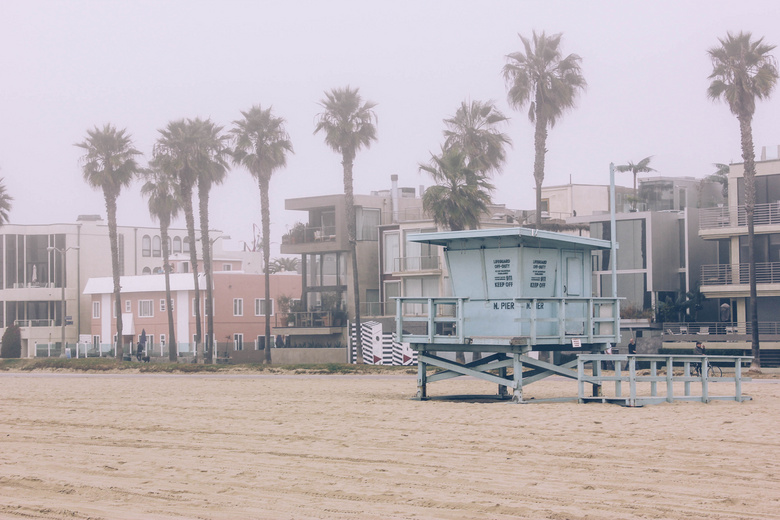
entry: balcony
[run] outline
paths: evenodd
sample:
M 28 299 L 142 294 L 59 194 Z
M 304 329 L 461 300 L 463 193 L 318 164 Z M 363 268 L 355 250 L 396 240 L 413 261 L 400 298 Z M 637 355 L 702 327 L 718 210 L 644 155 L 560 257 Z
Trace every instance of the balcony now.
M 283 315 L 276 315 L 273 327 L 273 333 L 287 335 L 322 335 L 337 334 L 341 333 L 343 327 L 347 327 L 347 320 L 346 313 L 342 311 L 314 311 L 290 312 Z
M 739 264 L 726 264 L 704 265 L 701 268 L 701 282 L 702 286 L 714 286 L 745 285 L 749 284 L 749 263 L 741 263 Z M 762 262 L 755 265 L 756 284 L 780 284 L 780 262 Z
M 282 245 L 306 244 L 322 242 L 332 242 L 336 240 L 336 226 L 296 226 L 286 234 L 282 236 Z
M 752 336 L 752 323 L 746 322 L 663 322 L 663 341 L 703 341 L 705 345 L 709 341 L 717 342 L 750 341 Z M 780 322 L 759 322 L 758 330 L 761 341 L 780 341 Z
M 718 207 L 701 209 L 700 214 L 699 231 L 711 231 L 724 230 L 727 228 L 738 228 L 747 226 L 747 218 L 744 205 L 736 207 Z M 776 202 L 772 203 L 756 204 L 754 211 L 754 225 L 758 226 L 769 225 L 775 225 L 780 226 L 780 203 Z M 709 234 L 718 234 L 716 233 L 706 233 Z
M 430 256 L 408 257 L 394 258 L 394 273 L 409 274 L 414 273 L 435 271 L 440 272 L 441 270 L 441 258 L 437 255 Z

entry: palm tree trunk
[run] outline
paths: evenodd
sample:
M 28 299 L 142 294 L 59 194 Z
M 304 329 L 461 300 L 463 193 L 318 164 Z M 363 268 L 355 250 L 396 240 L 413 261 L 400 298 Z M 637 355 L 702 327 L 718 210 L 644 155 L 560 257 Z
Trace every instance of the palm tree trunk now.
M 269 270 L 270 254 L 270 217 L 269 194 L 269 179 L 262 174 L 258 182 L 261 196 L 261 214 L 263 258 L 264 274 L 264 307 L 263 312 L 265 323 L 264 338 L 264 364 L 271 364 L 270 317 L 270 274 Z
M 123 356 L 123 333 L 122 310 L 119 264 L 118 239 L 116 215 L 116 196 L 104 192 L 105 202 L 107 211 L 112 267 L 112 272 L 116 319 L 117 340 L 115 354 L 116 359 L 122 360 Z M 64 320 L 64 308 L 62 319 Z
M 742 152 L 744 167 L 745 191 L 745 207 L 748 229 L 748 252 L 749 274 L 750 308 L 750 319 L 752 330 L 751 338 L 753 359 L 749 370 L 760 372 L 760 360 L 759 335 L 757 309 L 758 305 L 757 296 L 757 281 L 755 275 L 754 222 L 755 196 L 755 165 L 754 148 L 752 134 L 752 117 L 748 115 L 739 116 Z
M 170 252 L 168 246 L 168 236 L 169 220 L 161 216 L 160 218 L 161 224 L 161 229 L 162 245 L 164 265 L 163 267 L 165 280 L 166 307 L 168 322 L 168 329 L 169 361 L 176 362 L 178 355 L 175 334 L 174 320 L 171 296 L 170 279 L 170 267 L 169 260 Z
M 197 258 L 195 228 L 192 204 L 192 194 L 190 190 L 189 194 L 184 194 L 182 202 L 185 215 L 185 219 L 190 245 L 190 259 L 194 280 L 194 298 L 195 302 L 194 307 L 196 333 L 194 338 L 195 344 L 196 357 L 199 362 L 202 362 L 202 352 L 199 346 L 202 332 L 201 327 L 200 298 L 200 293 L 198 275 Z
M 541 229 L 542 217 L 541 211 L 542 197 L 542 185 L 544 178 L 545 156 L 546 152 L 547 122 L 541 111 L 542 102 L 540 92 L 537 90 L 536 111 L 535 117 L 536 123 L 534 141 L 535 148 L 534 171 L 534 177 L 536 189 L 536 227 Z
M 204 352 L 204 363 L 213 363 L 214 328 L 213 313 L 213 286 L 212 279 L 211 242 L 209 236 L 209 217 L 208 210 L 210 186 L 202 181 L 198 183 L 199 208 L 201 231 L 202 253 L 204 264 L 206 291 L 205 310 L 207 322 L 207 332 L 203 342 Z
M 355 321 L 356 339 L 355 343 L 356 347 L 356 364 L 363 364 L 363 351 L 361 337 L 360 301 L 358 264 L 356 250 L 356 213 L 354 204 L 353 183 L 352 169 L 353 170 L 354 151 L 343 151 L 343 159 L 342 163 L 344 172 L 343 179 L 344 183 L 346 214 L 347 225 L 352 267 L 353 291 L 353 295 L 355 311 Z

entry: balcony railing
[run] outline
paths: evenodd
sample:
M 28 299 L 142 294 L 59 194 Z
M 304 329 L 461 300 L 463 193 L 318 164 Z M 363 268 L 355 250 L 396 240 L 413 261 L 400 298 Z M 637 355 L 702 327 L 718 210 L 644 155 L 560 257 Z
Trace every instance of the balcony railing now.
M 411 272 L 437 270 L 441 269 L 440 257 L 436 255 L 431 256 L 409 257 L 394 258 L 394 272 Z
M 281 328 L 316 328 L 345 327 L 347 323 L 346 313 L 337 311 L 305 311 L 303 312 L 290 312 L 286 314 L 276 316 L 274 327 Z
M 699 228 L 700 230 L 747 226 L 747 219 L 744 205 L 736 207 L 723 207 L 705 208 L 700 211 L 700 217 Z M 754 225 L 780 225 L 780 203 L 776 202 L 772 203 L 756 204 L 754 211 Z
M 282 237 L 282 243 L 286 245 L 291 244 L 301 244 L 321 242 L 328 242 L 336 240 L 336 226 L 305 226 L 304 228 L 292 230 Z
M 706 341 L 704 336 L 721 336 L 719 339 L 727 340 L 729 336 L 738 335 L 752 335 L 752 323 L 746 322 L 663 322 L 663 334 L 665 338 L 672 336 L 685 336 L 690 335 L 695 336 L 700 340 Z M 758 327 L 758 331 L 760 335 L 780 335 L 780 322 L 759 322 Z
M 726 264 L 704 265 L 701 268 L 701 285 L 707 285 L 723 286 L 726 285 L 745 285 L 749 284 L 749 263 L 741 263 L 739 264 Z M 762 262 L 755 265 L 756 283 L 759 284 L 780 283 L 780 262 Z
M 18 327 L 22 328 L 31 327 L 53 327 L 56 325 L 55 320 L 47 319 L 34 319 L 30 320 L 16 320 L 15 323 Z

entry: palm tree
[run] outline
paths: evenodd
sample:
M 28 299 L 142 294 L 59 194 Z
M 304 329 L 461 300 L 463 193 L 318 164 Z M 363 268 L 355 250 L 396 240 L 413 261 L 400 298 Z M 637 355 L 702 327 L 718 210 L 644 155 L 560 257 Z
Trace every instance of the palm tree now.
M 508 86 L 508 100 L 511 106 L 520 109 L 529 104 L 528 118 L 535 126 L 534 143 L 535 147 L 534 176 L 536 187 L 536 223 L 538 227 L 541 223 L 541 191 L 544 174 L 546 147 L 548 128 L 553 128 L 565 111 L 574 107 L 577 96 L 587 85 L 580 67 L 581 57 L 574 53 L 563 57 L 560 47 L 562 34 L 555 34 L 548 37 L 544 32 L 537 34 L 534 30 L 532 40 L 519 35 L 525 50 L 507 55 L 507 62 L 503 68 L 503 74 Z
M 11 209 L 12 205 L 13 198 L 8 193 L 5 185 L 4 178 L 0 178 L 0 225 L 5 224 L 9 222 L 9 213 Z
M 256 105 L 247 111 L 242 111 L 243 119 L 234 121 L 234 127 L 231 131 L 234 141 L 233 160 L 235 164 L 244 166 L 257 180 L 260 192 L 261 203 L 262 247 L 264 260 L 265 292 L 265 305 L 263 310 L 265 321 L 264 363 L 271 364 L 270 317 L 270 272 L 269 268 L 270 252 L 270 209 L 269 194 L 271 177 L 275 171 L 286 166 L 286 153 L 293 153 L 293 147 L 284 125 L 285 119 L 273 115 L 271 106 L 264 111 L 260 105 Z
M 728 175 L 730 171 L 730 167 L 728 164 L 718 163 L 713 163 L 716 169 L 716 171 L 708 176 L 707 175 L 707 180 L 714 182 L 720 183 L 722 186 L 722 194 L 724 198 L 728 198 Z
M 160 136 L 154 146 L 154 162 L 165 171 L 175 175 L 177 194 L 183 210 L 187 229 L 191 263 L 194 281 L 195 302 L 194 307 L 196 332 L 194 340 L 197 358 L 202 361 L 202 353 L 199 351 L 202 331 L 200 305 L 200 290 L 199 286 L 195 228 L 192 200 L 194 188 L 198 178 L 198 171 L 195 162 L 198 145 L 198 136 L 194 134 L 196 129 L 190 120 L 180 119 L 169 123 L 166 128 L 159 130 Z
M 355 318 L 357 363 L 363 363 L 363 352 L 361 338 L 360 303 L 358 277 L 358 264 L 356 250 L 356 216 L 353 191 L 353 166 L 357 151 L 364 147 L 368 148 L 376 138 L 376 126 L 377 118 L 373 108 L 377 105 L 369 101 L 363 102 L 357 88 L 353 90 L 348 86 L 344 88 L 335 88 L 325 94 L 325 98 L 319 103 L 325 110 L 318 117 L 314 133 L 323 132 L 326 144 L 334 151 L 342 156 L 343 175 L 348 236 L 352 261 L 353 295 L 355 310 Z
M 449 148 L 456 145 L 465 152 L 468 159 L 468 165 L 472 170 L 486 173 L 499 170 L 506 160 L 505 145 L 511 145 L 511 141 L 507 134 L 503 133 L 498 130 L 499 125 L 508 121 L 508 118 L 497 109 L 493 101 L 484 102 L 478 101 L 467 102 L 463 101 L 453 117 L 443 120 L 446 127 L 444 131 L 445 141 L 444 147 Z
M 152 169 L 146 172 L 146 181 L 141 189 L 141 193 L 148 198 L 148 204 L 150 215 L 159 221 L 162 240 L 163 266 L 165 280 L 166 306 L 168 327 L 169 360 L 174 363 L 177 359 L 177 345 L 176 341 L 170 284 L 170 278 L 171 266 L 169 262 L 170 253 L 168 232 L 171 222 L 179 213 L 181 206 L 175 185 L 176 177 L 152 165 Z
M 205 312 L 207 321 L 207 332 L 204 344 L 204 360 L 207 364 L 213 361 L 214 340 L 212 262 L 212 242 L 209 236 L 209 213 L 208 208 L 210 191 L 213 185 L 221 184 L 225 179 L 227 172 L 227 158 L 229 151 L 226 143 L 229 137 L 221 134 L 223 127 L 214 124 L 210 119 L 204 120 L 198 118 L 188 121 L 197 140 L 197 145 L 194 151 L 193 164 L 197 173 L 197 177 L 201 239 L 206 288 Z
M 123 332 L 117 225 L 116 217 L 117 199 L 122 189 L 128 186 L 140 169 L 136 159 L 142 153 L 134 148 L 130 135 L 126 133 L 126 129 L 118 130 L 111 124 L 106 124 L 101 130 L 97 127 L 87 131 L 87 139 L 75 145 L 86 150 L 81 162 L 84 179 L 93 188 L 102 190 L 107 211 L 112 268 L 117 334 L 116 357 L 121 360 L 123 356 Z
M 290 257 L 280 257 L 275 259 L 269 264 L 268 271 L 272 274 L 282 272 L 297 272 L 298 268 L 298 258 Z
M 633 175 L 633 186 L 634 198 L 632 207 L 636 210 L 637 194 L 637 186 L 636 184 L 637 174 L 642 173 L 647 173 L 657 171 L 648 165 L 652 157 L 651 155 L 637 162 L 636 164 L 631 161 L 624 165 L 615 166 L 615 170 L 619 172 L 631 172 Z
M 466 229 L 478 229 L 480 216 L 488 210 L 488 206 L 491 202 L 490 192 L 494 189 L 485 176 L 472 170 L 468 165 L 468 158 L 466 153 L 456 146 L 447 148 L 443 148 L 440 156 L 432 155 L 430 165 L 420 164 L 419 170 L 430 174 L 436 184 L 425 191 L 423 198 L 423 205 L 425 212 L 431 215 L 437 225 L 454 231 Z
M 707 91 L 708 97 L 713 100 L 725 99 L 731 112 L 737 117 L 740 129 L 742 156 L 744 164 L 745 196 L 745 210 L 748 227 L 748 252 L 750 295 L 750 316 L 752 328 L 752 356 L 751 370 L 760 371 L 760 358 L 757 307 L 757 291 L 755 275 L 754 237 L 755 183 L 755 158 L 752 131 L 752 119 L 755 112 L 756 99 L 765 99 L 769 97 L 778 80 L 778 70 L 775 58 L 769 54 L 776 46 L 763 43 L 763 37 L 753 41 L 750 32 L 741 32 L 735 35 L 729 32 L 725 38 L 719 38 L 720 45 L 708 50 L 714 69 L 708 78 L 711 82 Z

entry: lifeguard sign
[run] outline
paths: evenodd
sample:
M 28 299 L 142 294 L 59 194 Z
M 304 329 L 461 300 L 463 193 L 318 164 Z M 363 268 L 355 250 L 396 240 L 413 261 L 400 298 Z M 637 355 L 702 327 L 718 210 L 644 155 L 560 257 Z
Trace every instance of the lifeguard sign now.
M 397 302 L 397 334 L 400 342 L 410 342 L 418 353 L 421 379 L 418 383 L 418 397 L 425 398 L 425 363 L 447 369 L 442 374 L 430 377 L 427 381 L 467 375 L 498 382 L 501 395 L 511 386 L 517 401 L 522 399 L 522 363 L 537 367 L 533 381 L 556 373 L 576 378 L 577 374 L 566 365 L 575 366 L 576 361 L 561 365 L 539 361 L 527 355 L 531 351 L 573 351 L 600 352 L 619 340 L 619 307 L 617 297 L 592 297 L 591 251 L 612 247 L 608 241 L 524 228 L 502 228 L 481 230 L 412 234 L 408 240 L 445 247 L 445 259 L 450 275 L 453 296 L 444 298 L 399 298 Z M 491 355 L 480 362 L 459 364 L 434 355 L 428 355 L 428 351 L 475 352 Z M 486 371 L 514 366 L 513 379 L 497 376 Z

